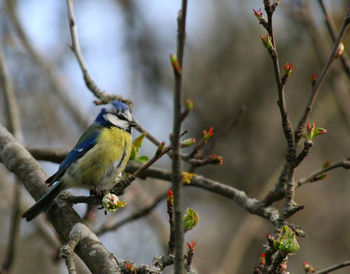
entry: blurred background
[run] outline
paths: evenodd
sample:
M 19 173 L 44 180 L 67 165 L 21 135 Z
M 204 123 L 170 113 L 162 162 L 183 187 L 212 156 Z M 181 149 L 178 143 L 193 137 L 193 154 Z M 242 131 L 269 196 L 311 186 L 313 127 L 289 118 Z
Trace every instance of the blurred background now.
M 271 61 L 258 36 L 266 33 L 258 23 L 251 9 L 263 8 L 263 1 L 203 0 L 189 1 L 184 69 L 184 99 L 193 98 L 195 108 L 182 127 L 190 132 L 185 136 L 200 138 L 202 130 L 214 126 L 215 135 L 204 150 L 205 156 L 215 153 L 224 157 L 223 166 L 207 166 L 194 171 L 217 181 L 246 191 L 250 197 L 263 197 L 274 184 L 282 167 L 286 146 L 281 127 L 281 121 L 277 104 L 277 90 Z M 100 108 L 93 104 L 94 97 L 86 88 L 76 60 L 70 49 L 70 38 L 65 1 L 51 0 L 13 1 L 1 0 L 0 5 L 0 41 L 17 97 L 25 145 L 38 147 L 70 149 L 82 132 L 94 118 Z M 90 74 L 101 89 L 131 99 L 134 104 L 134 118 L 157 138 L 168 143 L 172 125 L 172 104 L 173 76 L 168 54 L 176 52 L 176 18 L 181 1 L 141 0 L 76 0 L 75 11 L 81 48 Z M 193 266 L 201 273 L 251 273 L 262 252 L 266 233 L 273 230 L 272 225 L 259 217 L 249 215 L 232 201 L 200 189 L 185 188 L 185 207 L 194 207 L 200 216 L 197 227 L 186 234 L 186 241 L 197 240 Z M 299 240 L 302 249 L 289 258 L 289 270 L 293 273 L 303 273 L 302 263 L 306 261 L 319 269 L 350 259 L 350 186 L 349 171 L 338 169 L 331 172 L 326 180 L 307 185 L 297 190 L 296 201 L 306 208 L 294 216 L 290 221 L 301 226 L 309 236 Z M 286 86 L 287 106 L 294 126 L 300 118 L 311 90 L 311 73 L 319 74 L 332 46 L 318 1 L 287 1 L 281 1 L 274 18 L 275 34 L 281 65 L 287 61 L 294 63 L 294 71 Z M 327 129 L 328 133 L 316 139 L 310 154 L 297 170 L 298 179 L 320 168 L 325 161 L 335 162 L 350 157 L 350 107 L 349 78 L 342 69 L 340 62 L 336 61 L 320 91 L 311 118 L 319 126 Z M 123 226 L 117 231 L 104 234 L 101 239 L 108 249 L 119 257 L 141 263 L 150 264 L 154 256 L 165 252 L 168 234 L 168 224 L 165 201 L 148 217 Z M 54 261 L 59 244 L 43 215 L 38 221 L 29 223 L 23 221 L 12 273 L 67 273 L 63 261 Z M 149 179 L 139 180 L 128 189 L 123 197 L 129 203 L 126 209 L 106 216 L 100 210 L 92 227 L 97 230 L 105 221 L 115 222 L 149 204 L 171 185 L 167 182 Z M 0 164 L 0 262 L 3 261 L 8 240 L 12 202 L 15 196 L 13 176 Z M 342 21 L 348 1 L 324 1 L 338 31 Z M 0 96 L 0 122 L 5 125 L 7 120 L 3 92 Z M 34 201 L 24 189 L 22 195 L 22 210 L 27 209 Z M 145 141 L 141 154 L 152 156 L 155 148 L 150 142 Z M 57 167 L 55 163 L 41 162 L 48 173 L 52 174 Z M 165 157 L 155 165 L 170 169 L 169 158 Z M 83 215 L 86 207 L 80 205 L 76 210 Z M 350 38 L 347 32 L 344 42 L 345 50 Z M 80 273 L 88 273 L 87 269 L 81 268 Z M 345 269 L 336 273 L 349 273 Z

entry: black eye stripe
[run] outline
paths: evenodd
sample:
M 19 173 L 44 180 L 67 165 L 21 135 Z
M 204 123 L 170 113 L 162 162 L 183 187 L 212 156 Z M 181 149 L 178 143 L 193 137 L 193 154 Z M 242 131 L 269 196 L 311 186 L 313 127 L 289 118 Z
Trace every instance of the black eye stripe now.
M 122 120 L 126 120 L 127 121 L 126 117 L 124 115 L 120 114 L 116 114 L 117 117 Z

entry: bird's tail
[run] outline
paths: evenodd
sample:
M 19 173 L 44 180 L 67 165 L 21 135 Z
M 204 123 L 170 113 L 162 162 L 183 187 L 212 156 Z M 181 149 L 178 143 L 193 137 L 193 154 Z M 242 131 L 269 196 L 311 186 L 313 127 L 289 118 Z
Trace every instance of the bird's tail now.
M 23 214 L 22 218 L 24 218 L 29 222 L 42 212 L 46 210 L 51 204 L 53 201 L 64 188 L 62 181 L 59 181 L 41 198 L 30 208 Z

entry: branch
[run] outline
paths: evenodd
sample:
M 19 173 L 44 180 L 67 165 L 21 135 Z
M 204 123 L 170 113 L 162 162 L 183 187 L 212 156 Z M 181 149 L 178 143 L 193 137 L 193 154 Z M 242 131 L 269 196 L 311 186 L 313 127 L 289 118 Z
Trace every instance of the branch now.
M 241 207 L 250 213 L 257 215 L 266 219 L 273 223 L 277 221 L 279 217 L 279 213 L 277 209 L 273 207 L 266 207 L 264 201 L 257 200 L 253 198 L 248 197 L 246 193 L 233 187 L 229 186 L 207 178 L 203 176 L 192 174 L 193 175 L 190 179 L 190 181 L 185 183 L 184 186 L 189 186 L 198 187 L 220 195 L 234 201 Z M 171 181 L 171 171 L 159 168 L 150 168 L 142 173 L 141 176 L 143 178 L 151 177 L 168 181 Z M 137 168 L 137 166 L 130 165 L 126 168 L 131 171 Z
M 180 140 L 182 116 L 181 110 L 182 96 L 182 78 L 184 49 L 186 30 L 187 0 L 182 0 L 182 6 L 177 19 L 178 23 L 177 46 L 177 55 L 175 60 L 171 59 L 173 67 L 175 80 L 173 102 L 174 109 L 173 116 L 173 131 L 171 140 L 173 149 L 172 166 L 172 180 L 174 195 L 174 231 L 175 253 L 175 266 L 174 268 L 175 272 L 180 274 L 184 272 L 184 256 L 183 252 L 184 238 L 184 232 L 182 218 L 183 204 L 183 194 L 181 178 L 182 174 L 182 167 L 180 153 Z
M 317 95 L 321 85 L 327 74 L 329 70 L 331 65 L 335 59 L 335 55 L 338 49 L 338 47 L 344 35 L 345 31 L 347 27 L 350 22 L 350 3 L 349 5 L 338 35 L 331 52 L 317 79 L 315 84 L 313 85 L 309 100 L 305 109 L 302 117 L 299 122 L 298 126 L 295 132 L 295 142 L 297 145 L 301 138 L 301 134 L 309 117 L 315 101 Z
M 263 25 L 267 30 L 272 42 L 272 46 L 268 48 L 268 50 L 272 59 L 278 91 L 278 104 L 282 121 L 282 128 L 287 144 L 287 148 L 286 163 L 277 183 L 274 189 L 270 191 L 269 195 L 271 194 L 275 195 L 274 191 L 276 190 L 280 192 L 281 189 L 285 189 L 283 197 L 286 197 L 284 211 L 288 211 L 294 204 L 294 176 L 295 170 L 293 163 L 296 157 L 296 146 L 293 126 L 290 120 L 286 105 L 284 87 L 290 74 L 286 72 L 282 79 L 279 66 L 280 67 L 277 49 L 276 48 L 276 42 L 274 37 L 272 20 L 274 12 L 279 2 L 275 1 L 272 5 L 270 0 L 264 0 L 264 6 L 268 17 L 267 24 Z
M 64 258 L 68 269 L 69 274 L 77 274 L 74 259 L 74 250 L 78 244 L 81 238 L 81 231 L 75 227 L 70 233 L 69 237 L 71 238 L 67 244 L 60 247 L 58 257 L 63 258 Z
M 47 161 L 57 163 L 61 163 L 69 153 L 69 150 L 59 149 L 37 148 L 39 147 L 26 147 L 26 148 L 33 157 L 37 160 Z
M 345 267 L 350 266 L 350 261 L 347 261 L 340 263 L 336 265 L 326 268 L 322 270 L 317 271 L 316 273 L 318 274 L 322 274 L 329 273 L 334 271 Z
M 296 187 L 300 187 L 305 184 L 313 182 L 318 181 L 317 178 L 318 177 L 321 175 L 322 175 L 331 170 L 341 167 L 345 169 L 350 169 L 350 158 L 334 163 L 329 165 L 328 167 L 320 169 L 308 176 L 300 179 L 297 182 Z
M 271 4 L 269 0 L 264 0 L 264 4 L 268 19 L 266 28 L 272 40 L 273 46 L 270 53 L 271 58 L 272 58 L 275 76 L 278 89 L 278 104 L 282 120 L 282 126 L 283 130 L 288 146 L 288 151 L 287 160 L 292 159 L 295 155 L 295 147 L 293 133 L 294 132 L 292 124 L 289 117 L 285 101 L 285 94 L 284 89 L 285 81 L 282 81 L 280 70 L 279 60 L 278 55 L 276 48 L 276 42 L 274 37 L 272 20 L 274 11 L 276 7 L 273 8 L 273 4 Z
M 69 27 L 71 35 L 72 44 L 71 48 L 78 62 L 84 78 L 86 86 L 99 101 L 95 103 L 101 104 L 105 104 L 117 99 L 126 103 L 130 106 L 131 102 L 117 95 L 111 95 L 106 93 L 97 87 L 96 83 L 93 80 L 89 74 L 83 58 L 79 44 L 78 34 L 76 22 L 74 13 L 73 4 L 73 0 L 66 0 L 67 4 L 68 17 L 69 21 Z
M 201 188 L 233 200 L 240 206 L 249 212 L 260 216 L 274 223 L 278 219 L 279 215 L 277 209 L 270 207 L 262 208 L 267 205 L 267 201 L 263 200 L 260 201 L 247 196 L 246 193 L 233 187 L 211 180 L 203 176 L 194 174 L 189 183 L 185 184 L 185 186 L 192 186 Z M 126 173 L 134 173 L 131 177 L 135 177 L 135 173 L 138 170 L 137 176 L 143 179 L 150 177 L 159 179 L 171 182 L 172 178 L 171 175 L 171 171 L 164 169 L 155 167 L 139 170 L 142 166 L 129 161 L 126 168 Z M 41 157 L 40 160 L 45 160 L 50 157 L 50 149 L 44 149 L 45 153 L 41 155 L 39 147 L 34 149 L 38 152 L 37 156 L 46 156 L 48 158 Z M 87 197 L 75 197 L 75 202 L 86 202 L 91 198 Z M 54 156 L 58 151 L 52 150 Z M 29 152 L 33 152 L 31 148 Z M 67 196 L 69 201 L 70 198 Z

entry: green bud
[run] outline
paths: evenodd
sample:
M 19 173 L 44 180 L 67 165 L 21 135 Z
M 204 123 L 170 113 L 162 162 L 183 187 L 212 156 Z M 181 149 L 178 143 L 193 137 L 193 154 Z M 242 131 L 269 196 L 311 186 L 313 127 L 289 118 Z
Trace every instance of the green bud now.
M 297 251 L 300 247 L 298 242 L 297 241 L 296 236 L 293 230 L 286 225 L 284 225 L 283 228 L 283 233 L 281 237 L 273 242 L 273 245 L 275 249 L 281 251 L 285 253 L 293 253 Z
M 184 214 L 183 220 L 184 230 L 185 232 L 190 230 L 194 228 L 198 222 L 198 215 L 195 211 L 194 209 L 188 208 L 187 209 L 185 216 Z
M 120 208 L 127 206 L 125 201 L 121 202 L 118 197 L 114 194 L 109 193 L 105 195 L 102 200 L 102 204 L 105 209 L 106 212 L 113 212 Z

